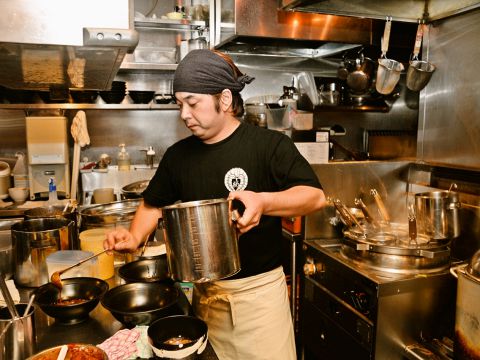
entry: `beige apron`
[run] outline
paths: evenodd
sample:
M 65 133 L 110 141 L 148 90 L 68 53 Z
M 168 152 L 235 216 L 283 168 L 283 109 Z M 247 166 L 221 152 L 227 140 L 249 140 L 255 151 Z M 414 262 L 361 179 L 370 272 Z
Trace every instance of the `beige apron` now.
M 208 336 L 214 350 L 220 360 L 244 360 L 248 359 L 283 360 L 291 360 L 296 359 L 295 343 L 287 289 L 283 268 L 279 267 L 269 272 L 246 278 L 230 280 L 222 280 L 210 283 L 195 284 L 193 296 L 193 304 L 196 315 L 205 321 L 208 325 Z

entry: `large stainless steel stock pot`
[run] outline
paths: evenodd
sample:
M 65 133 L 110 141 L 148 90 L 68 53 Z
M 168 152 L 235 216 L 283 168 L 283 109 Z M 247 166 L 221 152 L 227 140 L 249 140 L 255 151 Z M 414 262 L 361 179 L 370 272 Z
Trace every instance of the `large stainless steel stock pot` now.
M 167 251 L 167 256 L 170 269 L 174 279 L 189 282 L 204 282 L 221 279 L 236 274 L 240 269 L 240 264 L 238 246 L 238 235 L 233 219 L 231 200 L 223 199 L 213 199 L 173 204 L 162 208 L 163 218 L 162 222 Z

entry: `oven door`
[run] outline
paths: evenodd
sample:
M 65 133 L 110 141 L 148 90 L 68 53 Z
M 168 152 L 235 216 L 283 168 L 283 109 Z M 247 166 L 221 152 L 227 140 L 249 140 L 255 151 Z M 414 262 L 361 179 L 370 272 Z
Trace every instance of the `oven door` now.
M 302 327 L 305 360 L 322 359 L 373 359 L 374 327 L 370 321 L 321 285 L 313 280 L 305 277 L 305 296 L 303 304 Z

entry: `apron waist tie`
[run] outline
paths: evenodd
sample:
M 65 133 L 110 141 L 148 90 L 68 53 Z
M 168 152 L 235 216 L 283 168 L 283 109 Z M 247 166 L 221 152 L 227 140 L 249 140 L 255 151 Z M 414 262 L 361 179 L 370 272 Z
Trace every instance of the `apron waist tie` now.
M 199 303 L 206 305 L 207 307 L 206 319 L 208 319 L 210 304 L 217 301 L 223 301 L 229 304 L 230 308 L 230 312 L 231 316 L 232 326 L 235 327 L 236 323 L 235 305 L 234 300 L 232 295 L 228 294 L 218 294 L 207 297 L 202 297 Z

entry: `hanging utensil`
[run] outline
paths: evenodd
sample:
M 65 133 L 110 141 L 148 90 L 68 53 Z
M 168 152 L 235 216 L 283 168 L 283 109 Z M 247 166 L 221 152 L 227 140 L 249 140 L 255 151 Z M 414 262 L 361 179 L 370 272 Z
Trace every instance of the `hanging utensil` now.
M 388 50 L 392 21 L 392 17 L 387 17 L 383 36 L 381 40 L 381 49 L 382 53 L 380 59 L 378 59 L 378 67 L 376 79 L 376 90 L 381 94 L 387 95 L 391 93 L 394 89 L 400 79 L 400 75 L 404 68 L 403 64 L 395 60 L 388 59 L 386 55 Z
M 406 84 L 407 88 L 413 91 L 419 91 L 425 87 L 430 80 L 433 73 L 436 69 L 435 65 L 432 64 L 426 61 L 421 61 L 418 57 L 420 50 L 424 33 L 428 31 L 428 27 L 422 23 L 419 22 L 416 35 L 412 59 L 410 62 L 407 72 Z
M 390 217 L 388 212 L 386 208 L 380 195 L 376 189 L 371 189 L 370 193 L 373 196 L 376 203 L 379 211 L 385 223 L 390 223 Z

